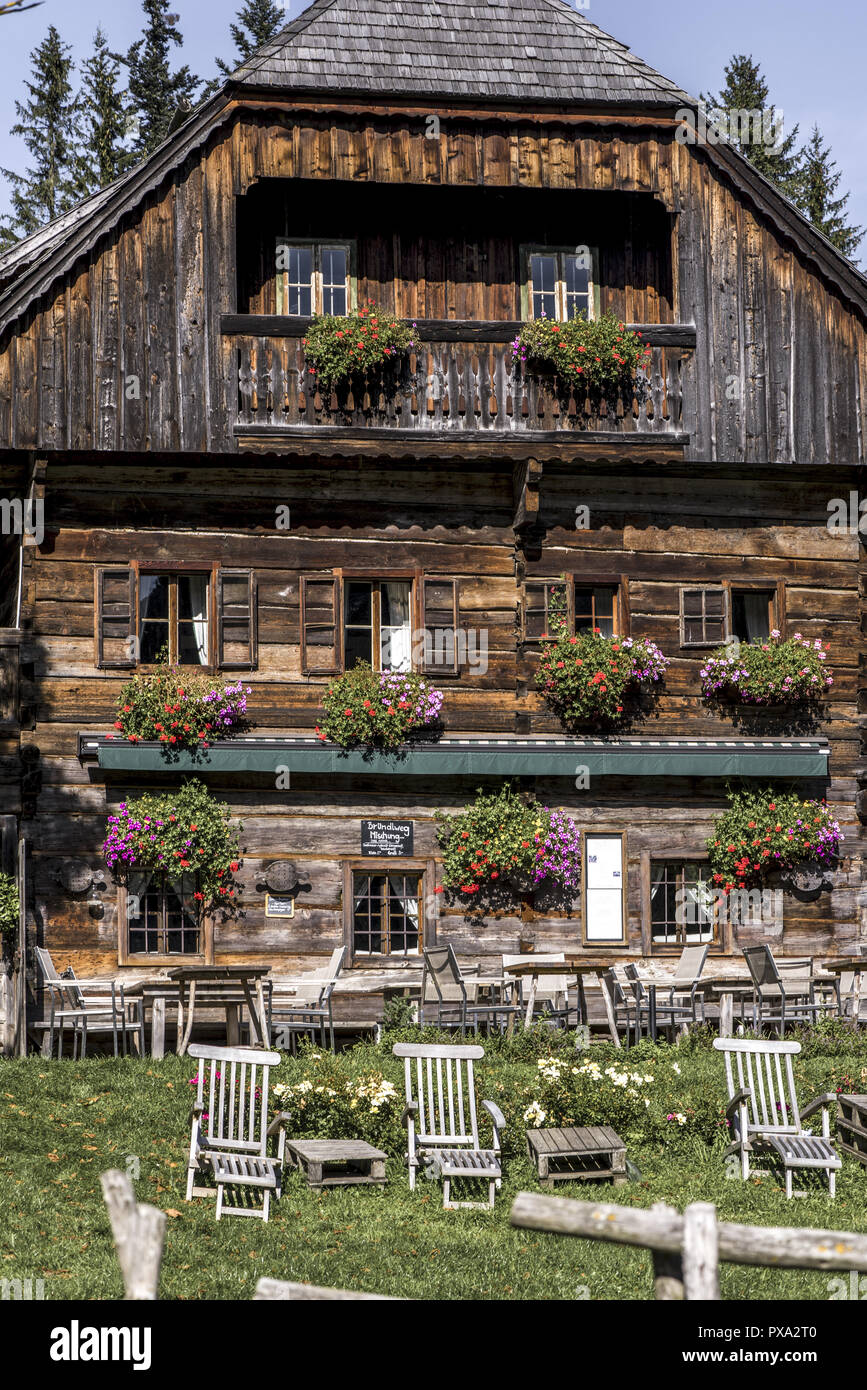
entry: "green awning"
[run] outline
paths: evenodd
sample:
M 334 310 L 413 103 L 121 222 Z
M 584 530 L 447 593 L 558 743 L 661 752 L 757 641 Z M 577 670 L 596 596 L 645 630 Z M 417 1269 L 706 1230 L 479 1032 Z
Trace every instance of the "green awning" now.
M 277 776 L 282 772 L 318 775 L 388 775 L 431 778 L 463 776 L 544 776 L 574 779 L 586 771 L 587 776 L 689 777 L 822 778 L 828 775 L 829 748 L 825 740 L 726 740 L 626 739 L 606 741 L 573 739 L 443 739 L 438 743 L 407 748 L 394 753 L 346 752 L 316 739 L 241 739 L 214 745 L 207 750 L 183 751 L 167 755 L 159 744 L 129 744 L 99 735 L 80 735 L 80 755 L 84 760 L 96 755 L 100 769 L 134 772 L 261 774 Z

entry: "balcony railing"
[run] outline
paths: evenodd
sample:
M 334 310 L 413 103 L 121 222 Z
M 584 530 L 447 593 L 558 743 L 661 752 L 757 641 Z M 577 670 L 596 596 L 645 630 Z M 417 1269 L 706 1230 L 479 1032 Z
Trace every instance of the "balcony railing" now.
M 236 316 L 223 319 L 223 332 L 232 339 L 237 370 L 236 433 L 315 427 L 445 432 L 593 431 L 605 433 L 680 434 L 684 429 L 683 355 L 695 346 L 695 329 L 679 325 L 638 325 L 651 348 L 650 366 L 633 397 L 598 405 L 556 381 L 545 383 L 513 364 L 511 343 L 520 325 L 508 323 L 485 324 L 433 321 L 418 324 L 418 344 L 393 378 L 370 373 L 351 388 L 322 393 L 305 364 L 302 342 L 307 320 Z

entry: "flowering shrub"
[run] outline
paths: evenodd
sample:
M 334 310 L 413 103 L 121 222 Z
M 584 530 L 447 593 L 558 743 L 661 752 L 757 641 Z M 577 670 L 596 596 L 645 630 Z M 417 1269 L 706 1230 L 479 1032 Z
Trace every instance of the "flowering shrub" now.
M 216 907 L 228 915 L 236 905 L 237 890 L 233 875 L 240 869 L 239 830 L 231 828 L 228 808 L 213 797 L 201 781 L 192 778 L 174 792 L 144 794 L 134 801 L 120 803 L 117 815 L 108 816 L 106 837 L 102 848 L 105 861 L 117 881 L 125 882 L 131 872 L 165 872 L 175 877 L 187 872 L 196 876 L 195 900 L 201 913 L 206 913 Z
M 827 646 L 817 639 L 812 642 L 796 632 L 791 639 L 783 640 L 778 630 L 773 630 L 768 640 L 741 644 L 736 653 L 724 647 L 708 657 L 701 671 L 703 697 L 708 701 L 730 700 L 748 704 L 801 703 L 815 700 L 833 684 L 833 672 L 825 666 Z
M 536 683 L 548 704 L 567 727 L 589 721 L 601 724 L 616 724 L 624 717 L 627 701 L 634 698 L 643 686 L 651 686 L 661 680 L 670 661 L 653 642 L 640 639 L 603 636 L 598 629 L 582 631 L 570 637 L 564 627 L 551 639 L 543 641 L 541 659 L 536 674 Z
M 443 823 L 436 834 L 443 851 L 443 885 L 469 896 L 479 893 L 482 887 L 492 887 L 500 882 L 534 884 L 552 880 L 569 890 L 577 890 L 580 879 L 580 833 L 574 821 L 562 812 L 548 808 L 514 794 L 511 785 L 507 784 L 495 793 L 484 793 L 480 788 L 474 803 L 464 811 L 452 816 L 441 816 Z
M 425 731 L 430 732 L 438 723 L 443 700 L 443 694 L 417 673 L 389 671 L 374 672 L 368 664 L 360 662 L 351 670 L 332 683 L 323 699 L 324 710 L 323 729 L 317 726 L 316 734 L 323 741 L 329 739 L 345 748 L 361 744 L 373 747 L 392 748 Z
M 16 879 L 5 872 L 0 871 L 0 948 L 5 945 L 10 947 L 14 941 L 19 925 L 19 897 Z
M 652 349 L 642 342 L 642 333 L 629 331 L 612 313 L 608 313 L 593 321 L 581 316 L 564 323 L 542 318 L 526 322 L 512 345 L 514 363 L 527 364 L 535 372 L 554 374 L 563 382 L 586 391 L 590 396 L 611 397 L 626 393 L 631 397 L 639 370 L 647 365 Z
M 252 693 L 250 687 L 244 688 L 241 682 L 220 688 L 199 672 L 183 672 L 162 660 L 152 674 L 136 675 L 123 686 L 117 701 L 117 717 L 113 726 L 129 741 L 156 740 L 170 749 L 208 747 L 211 740 L 230 736 L 246 726 L 246 696 Z
M 713 834 L 706 842 L 714 882 L 726 892 L 760 882 L 772 870 L 792 867 L 815 860 L 827 865 L 836 858 L 844 835 L 825 802 L 806 801 L 794 793 L 781 793 L 768 786 L 761 790 L 728 791 L 729 808 L 715 821 Z
M 611 1125 L 626 1142 L 676 1142 L 675 1137 L 686 1132 L 710 1143 L 727 1131 L 723 1105 L 702 1094 L 692 1095 L 684 1088 L 679 1064 L 657 1060 L 630 1065 L 629 1059 L 605 1067 L 597 1060 L 576 1061 L 574 1056 L 556 1055 L 538 1058 L 535 1082 L 524 1091 L 520 1118 L 527 1127 Z
M 290 1112 L 292 1122 L 289 1133 L 294 1137 L 361 1139 L 393 1153 L 401 1153 L 405 1148 L 405 1130 L 402 1122 L 403 1098 L 397 1087 L 379 1071 L 367 1071 L 354 1076 L 348 1075 L 345 1065 L 331 1054 L 313 1052 L 304 1055 L 304 1077 L 295 1083 L 278 1083 L 271 1088 L 275 1109 Z
M 370 298 L 357 313 L 344 317 L 315 314 L 303 344 L 310 372 L 317 377 L 319 387 L 329 390 L 337 383 L 357 373 L 379 368 L 393 361 L 415 346 L 414 336 L 416 324 L 409 328 L 388 312 L 378 308 Z

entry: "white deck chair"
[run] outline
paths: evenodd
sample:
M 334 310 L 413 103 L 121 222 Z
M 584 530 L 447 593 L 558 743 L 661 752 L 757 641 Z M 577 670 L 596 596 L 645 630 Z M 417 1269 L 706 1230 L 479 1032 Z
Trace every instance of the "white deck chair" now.
M 729 1101 L 726 1113 L 732 1128 L 733 1142 L 728 1146 L 727 1154 L 735 1153 L 740 1157 L 742 1178 L 749 1178 L 751 1155 L 756 1147 L 770 1149 L 780 1158 L 784 1166 L 787 1199 L 793 1196 L 793 1171 L 799 1167 L 826 1171 L 830 1196 L 834 1198 L 836 1172 L 843 1164 L 830 1139 L 830 1107 L 836 1107 L 836 1093 L 826 1093 L 815 1098 L 801 1112 L 798 1106 L 791 1059 L 801 1051 L 800 1042 L 720 1038 L 714 1040 L 713 1047 L 724 1053 Z M 822 1137 L 814 1136 L 803 1128 L 802 1121 L 818 1110 L 822 1110 Z

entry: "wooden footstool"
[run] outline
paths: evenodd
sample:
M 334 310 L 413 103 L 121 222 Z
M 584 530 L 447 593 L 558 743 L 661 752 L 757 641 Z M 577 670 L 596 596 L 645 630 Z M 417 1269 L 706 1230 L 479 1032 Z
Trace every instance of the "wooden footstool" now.
M 311 1188 L 318 1188 L 348 1185 L 384 1185 L 387 1181 L 385 1168 L 386 1154 L 363 1141 L 351 1140 L 286 1140 L 287 1157 L 304 1173 Z
M 565 1127 L 528 1130 L 526 1134 L 528 1157 L 535 1164 L 541 1184 L 552 1188 L 557 1182 L 593 1179 L 611 1179 L 616 1186 L 627 1182 L 625 1143 L 610 1126 L 594 1126 L 590 1127 Z
M 867 1165 L 867 1095 L 859 1094 L 840 1094 L 837 1099 L 837 1124 L 838 1148 L 858 1159 L 862 1164 Z

